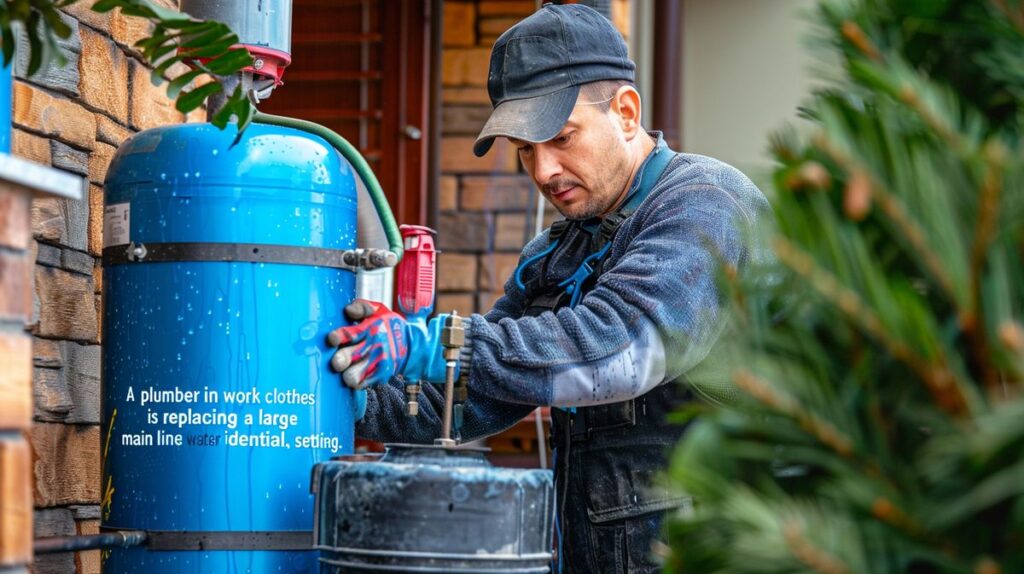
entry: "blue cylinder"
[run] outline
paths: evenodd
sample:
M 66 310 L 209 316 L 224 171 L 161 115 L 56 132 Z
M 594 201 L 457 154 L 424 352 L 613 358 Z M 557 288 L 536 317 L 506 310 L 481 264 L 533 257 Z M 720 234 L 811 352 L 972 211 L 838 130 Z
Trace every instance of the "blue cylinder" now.
M 0 153 L 10 153 L 11 138 L 12 90 L 12 66 L 2 67 L 2 59 L 0 59 Z
M 314 499 L 308 490 L 313 464 L 353 450 L 353 395 L 330 369 L 326 334 L 341 323 L 341 309 L 354 297 L 354 273 L 332 263 L 332 255 L 356 247 L 356 197 L 354 173 L 329 144 L 317 136 L 287 128 L 253 124 L 235 144 L 236 131 L 200 123 L 151 129 L 125 141 L 112 161 L 105 184 L 104 242 L 102 527 L 150 531 L 149 547 L 106 552 L 104 572 L 191 573 L 308 573 L 316 569 L 316 554 L 310 549 Z

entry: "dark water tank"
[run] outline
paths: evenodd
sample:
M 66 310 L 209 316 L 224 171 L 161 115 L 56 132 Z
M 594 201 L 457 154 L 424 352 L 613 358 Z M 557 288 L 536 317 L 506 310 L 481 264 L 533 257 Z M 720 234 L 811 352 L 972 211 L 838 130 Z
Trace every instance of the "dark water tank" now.
M 454 449 L 423 445 L 389 445 L 382 458 L 352 456 L 317 464 L 313 470 L 312 489 L 316 497 L 315 542 L 320 553 L 320 573 L 395 572 L 485 572 L 548 573 L 551 558 L 554 493 L 551 471 L 495 468 L 484 457 L 485 449 Z

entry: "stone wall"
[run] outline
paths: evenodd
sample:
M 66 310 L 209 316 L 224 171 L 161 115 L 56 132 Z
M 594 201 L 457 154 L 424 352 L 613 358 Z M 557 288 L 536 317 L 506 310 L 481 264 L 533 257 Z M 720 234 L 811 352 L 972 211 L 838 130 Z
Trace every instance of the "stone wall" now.
M 27 436 L 31 426 L 32 357 L 30 336 L 25 333 L 25 326 L 32 317 L 31 287 L 33 266 L 29 219 L 31 200 L 30 191 L 0 183 L 0 572 L 22 573 L 32 554 L 31 524 L 32 520 L 31 446 Z
M 116 13 L 98 14 L 88 9 L 93 2 L 80 1 L 65 9 L 65 19 L 73 33 L 60 47 L 67 64 L 54 65 L 30 78 L 23 77 L 24 60 L 15 69 L 12 154 L 89 178 L 89 200 L 77 201 L 55 198 L 37 198 L 32 202 L 30 256 L 34 263 L 34 292 L 29 278 L 22 290 L 3 287 L 0 294 L 35 292 L 28 304 L 27 329 L 33 337 L 33 422 L 30 435 L 34 473 L 35 537 L 98 532 L 100 489 L 100 417 L 101 273 L 103 182 L 110 161 L 118 145 L 136 131 L 185 120 L 160 88 L 151 84 L 149 68 L 132 45 L 151 31 L 148 22 Z M 34 572 L 99 573 L 99 551 L 39 556 L 34 565 Z M 176 6 L 175 0 L 161 0 L 165 6 Z
M 438 244 L 443 253 L 439 256 L 437 309 L 441 312 L 456 310 L 463 314 L 487 311 L 502 292 L 504 282 L 514 271 L 521 248 L 533 236 L 537 196 L 531 180 L 521 169 L 514 148 L 501 137 L 483 159 L 472 154 L 472 144 L 491 111 L 486 88 L 490 49 L 497 37 L 515 23 L 533 12 L 539 4 L 533 0 L 446 0 L 444 6 L 442 129 L 440 208 Z M 612 0 L 612 20 L 624 34 L 628 34 L 629 0 Z M 552 207 L 545 205 L 545 227 L 557 217 Z

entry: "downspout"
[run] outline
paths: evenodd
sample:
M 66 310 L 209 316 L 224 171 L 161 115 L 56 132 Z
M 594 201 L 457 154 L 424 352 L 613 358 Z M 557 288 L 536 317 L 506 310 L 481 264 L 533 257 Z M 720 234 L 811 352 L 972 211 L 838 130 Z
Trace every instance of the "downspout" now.
M 660 0 L 654 4 L 653 88 L 652 126 L 662 131 L 667 144 L 673 149 L 680 150 L 682 145 L 682 120 L 681 116 L 682 84 L 682 47 L 683 11 L 682 0 Z
M 442 60 L 443 20 L 443 0 L 430 0 L 430 62 L 428 91 L 429 113 L 427 172 L 428 189 L 427 204 L 427 226 L 433 229 L 438 229 L 439 219 L 441 125 L 442 89 L 441 67 L 439 64 Z

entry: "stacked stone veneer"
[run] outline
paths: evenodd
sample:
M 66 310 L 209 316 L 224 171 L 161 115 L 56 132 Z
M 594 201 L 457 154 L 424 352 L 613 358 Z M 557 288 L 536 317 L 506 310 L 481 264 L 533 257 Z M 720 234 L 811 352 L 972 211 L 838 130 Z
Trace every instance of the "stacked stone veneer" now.
M 0 182 L 0 571 L 21 574 L 32 555 L 31 449 L 28 437 L 32 418 L 32 364 L 31 337 L 24 330 L 32 315 L 31 291 L 33 267 L 29 219 L 31 200 L 30 191 Z
M 536 192 L 530 179 L 521 169 L 514 149 L 501 137 L 483 159 L 472 154 L 472 144 L 490 113 L 491 108 L 486 89 L 490 49 L 497 37 L 515 23 L 535 11 L 539 3 L 532 0 L 445 0 L 444 11 L 441 177 L 439 200 L 439 248 L 443 251 L 439 257 L 437 310 L 445 312 L 455 309 L 462 314 L 487 311 L 502 292 L 504 281 L 514 272 L 520 250 L 534 230 Z M 614 0 L 612 4 L 613 20 L 624 35 L 628 29 L 628 0 Z M 545 227 L 557 216 L 550 206 L 545 207 Z
M 18 289 L 5 285 L 0 297 L 22 292 L 29 294 L 26 327 L 32 338 L 34 408 L 30 436 L 34 479 L 35 537 L 98 532 L 100 489 L 100 413 L 101 277 L 99 261 L 102 248 L 102 183 L 117 146 L 137 131 L 184 120 L 164 94 L 164 88 L 151 85 L 150 70 L 132 44 L 150 33 L 148 22 L 114 13 L 98 14 L 88 9 L 94 2 L 83 0 L 65 9 L 65 20 L 72 28 L 71 37 L 61 43 L 61 51 L 67 63 L 62 67 L 54 65 L 30 78 L 23 77 L 24 61 L 15 70 L 12 152 L 16 155 L 86 177 L 89 182 L 88 200 L 77 201 L 55 198 L 36 198 L 31 205 L 31 239 L 27 247 L 30 262 L 34 261 L 34 291 L 31 278 Z M 99 551 L 39 556 L 33 567 L 34 572 L 99 573 Z M 174 0 L 161 0 L 163 5 L 177 7 Z

